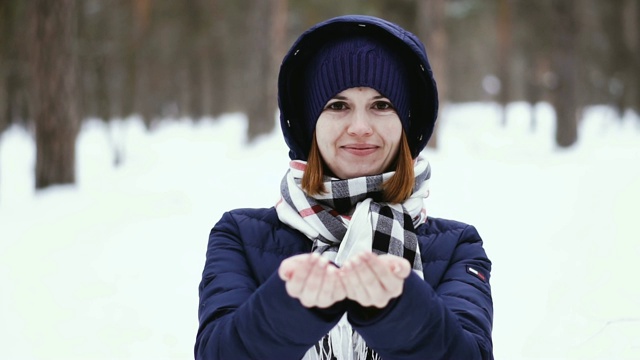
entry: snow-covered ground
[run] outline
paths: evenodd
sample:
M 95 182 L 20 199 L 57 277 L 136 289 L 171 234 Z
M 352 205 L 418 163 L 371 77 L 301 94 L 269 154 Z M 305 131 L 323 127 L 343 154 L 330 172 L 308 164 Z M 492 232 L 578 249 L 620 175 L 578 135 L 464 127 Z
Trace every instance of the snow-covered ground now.
M 33 189 L 35 153 L 32 138 L 18 127 L 9 128 L 0 138 L 0 359 L 190 359 L 197 326 L 197 292 L 209 230 L 225 210 L 238 207 L 269 207 L 278 200 L 279 183 L 288 163 L 287 150 L 278 130 L 248 147 L 245 143 L 246 122 L 242 115 L 228 115 L 215 120 L 165 122 L 149 134 L 135 117 L 109 127 L 95 120 L 85 124 L 77 142 L 77 185 L 55 187 L 35 193 Z M 635 266 L 640 258 L 640 119 L 629 111 L 621 121 L 608 107 L 596 107 L 586 110 L 577 146 L 558 150 L 553 144 L 553 113 L 545 103 L 534 108 L 538 121 L 536 133 L 529 131 L 529 106 L 513 103 L 508 109 L 508 127 L 499 127 L 500 109 L 491 104 L 469 104 L 446 107 L 440 129 L 440 149 L 425 152 L 433 167 L 431 197 L 426 201 L 430 215 L 455 219 L 476 225 L 483 237 L 487 251 L 494 264 L 492 282 L 495 307 L 494 340 L 496 359 L 640 359 L 640 282 Z M 125 157 L 122 167 L 112 167 L 113 143 L 123 146 Z

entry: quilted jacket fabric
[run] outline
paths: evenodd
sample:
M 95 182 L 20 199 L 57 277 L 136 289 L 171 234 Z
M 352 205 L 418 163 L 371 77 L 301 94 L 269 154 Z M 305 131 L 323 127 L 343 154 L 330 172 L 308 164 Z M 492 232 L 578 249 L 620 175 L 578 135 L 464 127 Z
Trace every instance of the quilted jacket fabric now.
M 206 254 L 206 261 L 200 285 L 199 326 L 195 347 L 195 359 L 299 359 L 334 326 L 346 311 L 351 325 L 383 359 L 493 359 L 491 337 L 493 309 L 489 280 L 491 264 L 484 251 L 481 238 L 473 226 L 449 220 L 431 218 L 416 229 L 420 245 L 425 280 L 413 273 L 407 278 L 402 295 L 390 302 L 384 309 L 373 311 L 346 300 L 326 309 L 306 308 L 297 300 L 288 296 L 284 283 L 277 275 L 278 266 L 284 258 L 311 251 L 311 241 L 299 232 L 280 222 L 274 208 L 264 209 L 239 209 L 226 213 L 211 231 Z

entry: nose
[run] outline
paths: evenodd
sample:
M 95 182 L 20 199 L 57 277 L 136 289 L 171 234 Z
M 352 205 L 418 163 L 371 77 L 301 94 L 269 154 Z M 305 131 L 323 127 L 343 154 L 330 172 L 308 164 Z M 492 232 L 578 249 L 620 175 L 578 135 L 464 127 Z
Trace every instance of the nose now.
M 373 132 L 369 119 L 368 115 L 365 110 L 358 109 L 352 113 L 352 117 L 351 117 L 347 131 L 348 134 L 354 136 L 370 136 Z

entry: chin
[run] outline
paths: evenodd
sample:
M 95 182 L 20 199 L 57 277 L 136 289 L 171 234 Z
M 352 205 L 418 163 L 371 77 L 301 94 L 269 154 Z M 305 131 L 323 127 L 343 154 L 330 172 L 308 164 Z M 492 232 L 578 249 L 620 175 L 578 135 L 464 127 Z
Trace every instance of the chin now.
M 353 168 L 351 171 L 343 173 L 345 175 L 344 179 L 348 179 L 366 176 L 377 175 L 382 173 L 381 171 L 370 169 L 359 169 L 354 171 Z

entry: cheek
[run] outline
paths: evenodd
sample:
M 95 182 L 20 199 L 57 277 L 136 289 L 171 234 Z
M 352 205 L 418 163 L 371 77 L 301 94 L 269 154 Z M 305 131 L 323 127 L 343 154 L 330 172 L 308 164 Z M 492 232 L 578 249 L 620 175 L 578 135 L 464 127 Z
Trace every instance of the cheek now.
M 327 123 L 324 119 L 322 115 L 321 115 L 316 123 L 315 128 L 316 139 L 318 140 L 324 137 L 327 131 Z
M 331 142 L 331 133 L 330 128 L 327 123 L 320 118 L 316 125 L 315 133 L 316 141 L 320 154 L 324 157 L 328 156 L 327 151 L 329 146 Z
M 395 147 L 399 144 L 402 134 L 402 126 L 399 122 L 397 123 L 390 123 L 383 128 L 380 132 L 387 142 L 391 144 Z
M 335 142 L 337 138 L 339 133 L 339 129 L 337 129 L 335 125 L 330 121 L 323 121 L 322 116 L 317 122 L 315 131 L 316 135 L 316 139 L 320 148 L 322 145 L 326 146 L 330 143 Z
M 320 136 L 316 136 L 316 142 L 318 150 L 322 158 L 326 160 L 329 154 L 328 153 L 328 144 L 326 140 Z

